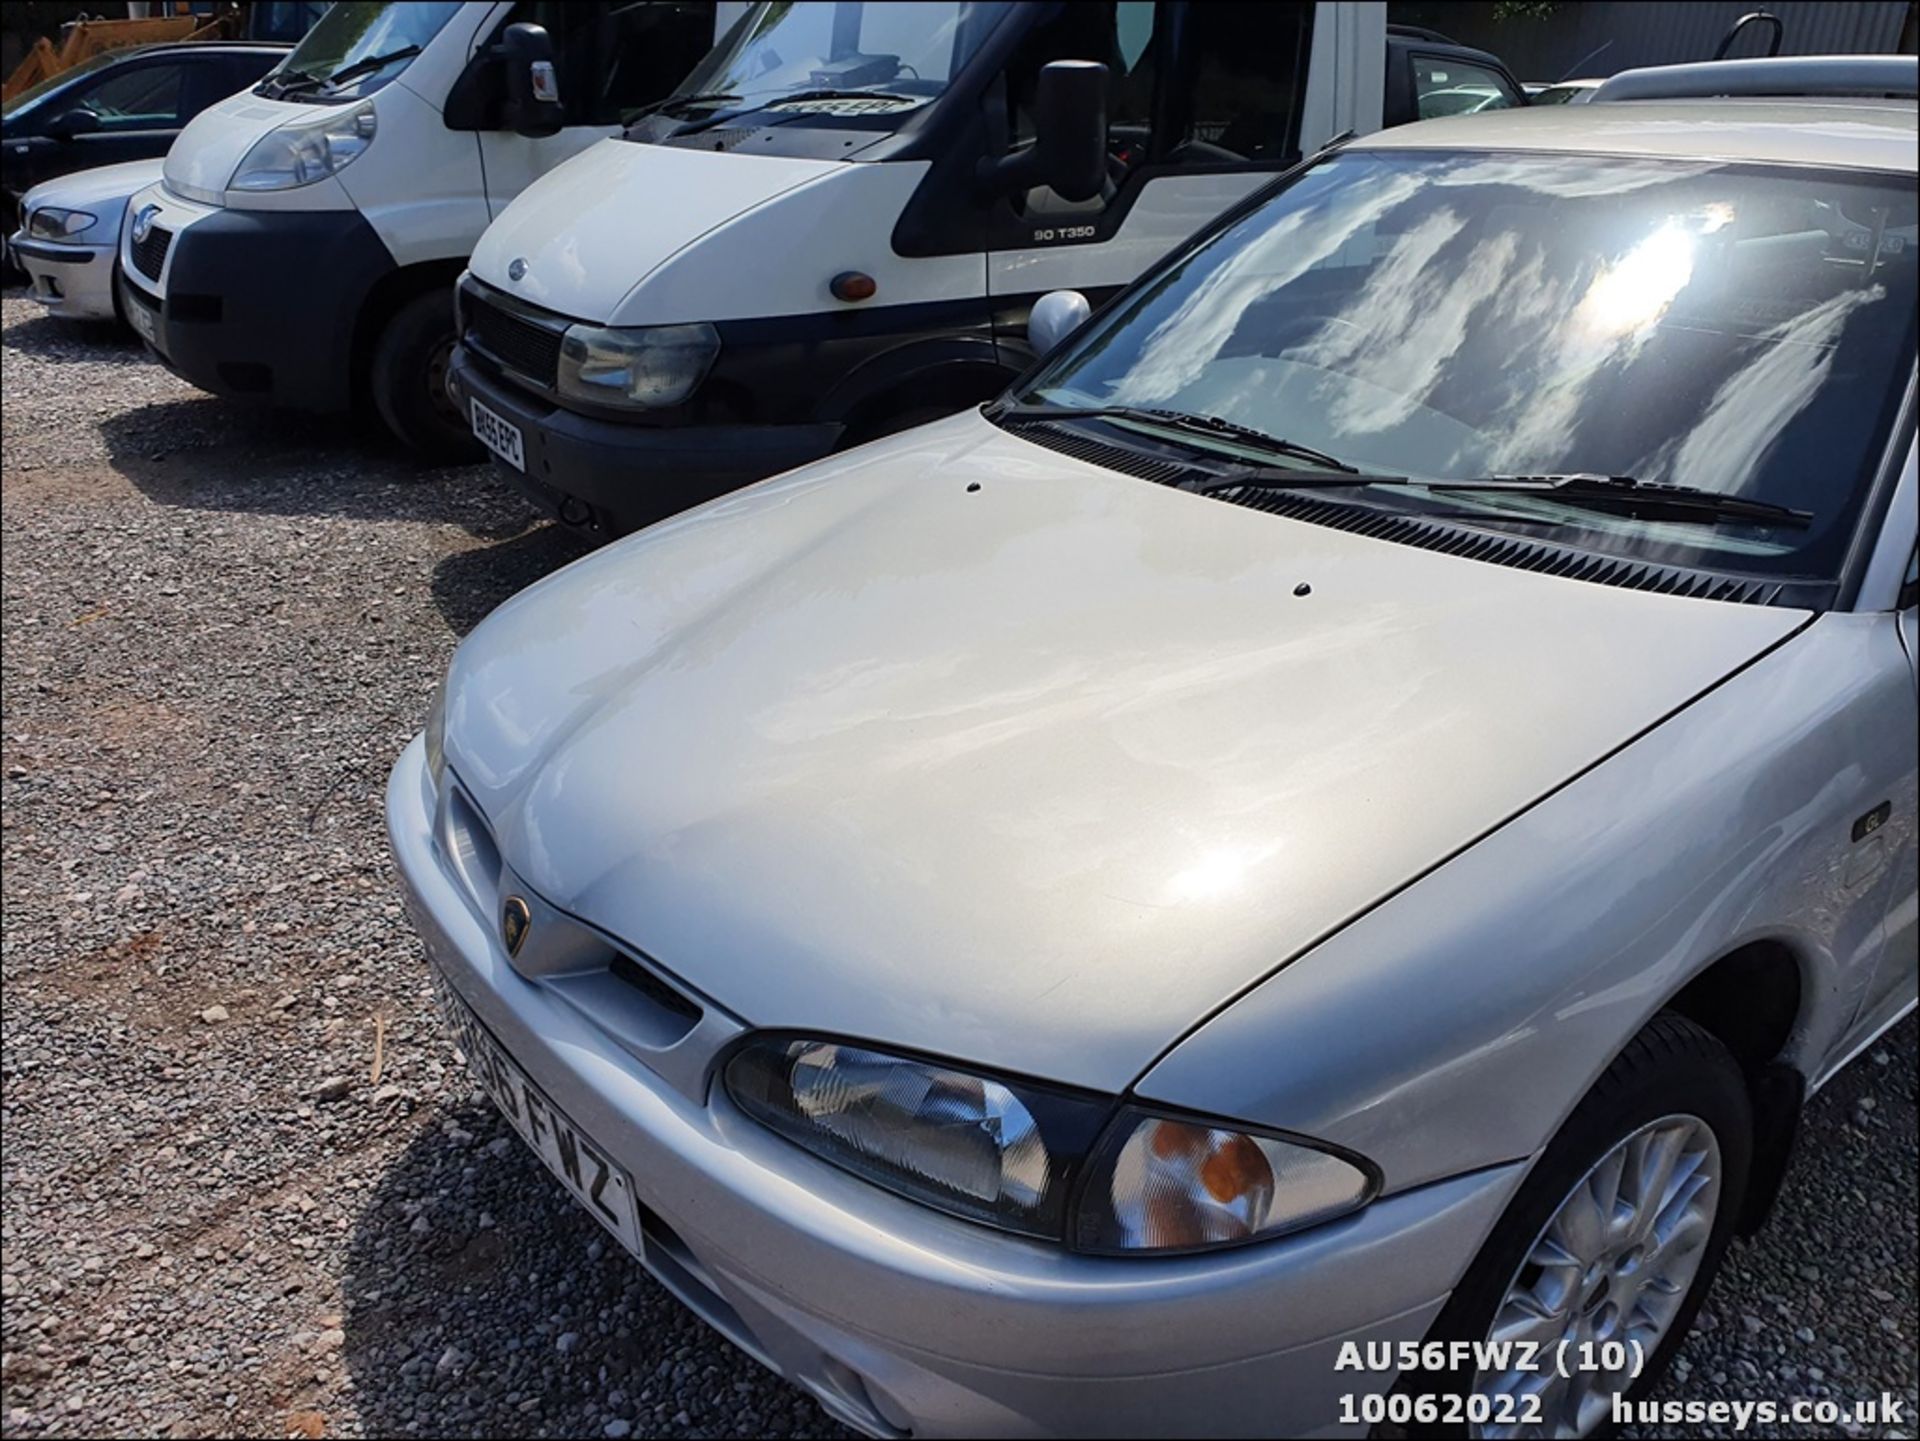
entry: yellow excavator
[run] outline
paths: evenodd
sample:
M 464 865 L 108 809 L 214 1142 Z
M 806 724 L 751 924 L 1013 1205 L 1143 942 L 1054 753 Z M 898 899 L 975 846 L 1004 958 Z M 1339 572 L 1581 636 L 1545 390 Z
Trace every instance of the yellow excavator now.
M 58 44 L 40 37 L 0 87 L 0 103 L 101 53 L 134 45 L 173 41 L 282 37 L 255 34 L 249 4 L 227 0 L 214 4 L 184 0 L 156 0 L 128 5 L 129 18 L 82 18 L 65 26 Z

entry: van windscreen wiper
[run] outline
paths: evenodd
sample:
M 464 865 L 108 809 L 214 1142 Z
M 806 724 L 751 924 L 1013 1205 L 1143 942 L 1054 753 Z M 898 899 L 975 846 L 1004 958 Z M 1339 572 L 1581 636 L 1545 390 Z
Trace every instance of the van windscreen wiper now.
M 899 101 L 910 101 L 915 98 L 878 90 L 819 88 L 790 93 L 776 94 L 756 109 L 802 102 L 854 99 L 869 99 Z
M 655 113 L 668 112 L 670 107 L 707 103 L 716 103 L 736 101 L 742 97 L 732 92 L 695 92 L 697 93 L 671 95 L 639 107 L 629 114 L 627 121 L 628 125 Z
M 1422 482 L 1434 491 L 1500 493 L 1542 496 L 1559 502 L 1598 509 L 1617 510 L 1645 518 L 1684 521 L 1746 520 L 1805 529 L 1815 518 L 1812 513 L 1769 502 L 1695 487 L 1641 481 L 1634 477 L 1583 473 L 1549 473 L 1526 475 L 1498 475 L 1468 480 L 1435 480 Z
M 320 83 L 330 86 L 337 86 L 345 82 L 377 71 L 389 65 L 421 54 L 421 47 L 416 44 L 410 44 L 386 53 L 365 57 L 349 64 L 326 76 Z
M 281 95 L 314 89 L 326 83 L 327 77 L 303 71 L 275 72 L 264 78 L 256 92 L 268 98 L 276 98 Z
M 1220 417 L 1152 407 L 1124 406 L 1065 406 L 1043 405 L 1008 405 L 997 410 L 998 419 L 1029 422 L 1092 419 L 1114 419 L 1188 436 L 1225 439 L 1243 447 L 1280 457 L 1307 461 L 1322 472 L 1333 472 L 1353 484 L 1367 483 L 1357 468 L 1329 454 Z M 1274 470 L 1271 475 L 1280 480 L 1296 475 L 1304 484 L 1319 472 Z M 1250 469 L 1235 483 L 1248 485 L 1268 472 Z M 1228 488 L 1224 484 L 1205 488 Z

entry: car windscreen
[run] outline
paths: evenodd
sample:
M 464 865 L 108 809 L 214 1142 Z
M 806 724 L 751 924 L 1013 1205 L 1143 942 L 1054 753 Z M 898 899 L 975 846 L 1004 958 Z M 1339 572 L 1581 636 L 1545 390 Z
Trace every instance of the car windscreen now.
M 403 0 L 399 3 L 334 3 L 276 70 L 260 86 L 261 93 L 288 100 L 328 103 L 361 98 L 385 86 L 400 75 L 414 56 L 430 42 L 461 8 L 459 1 Z
M 667 100 L 631 134 L 636 140 L 659 141 L 692 124 L 857 124 L 867 130 L 890 130 L 942 94 L 1011 6 L 970 0 L 908 0 L 904 3 L 828 3 L 822 0 L 759 5 L 737 22 Z
M 1020 388 L 1027 405 L 1155 408 L 1218 418 L 1318 450 L 1369 473 L 1436 481 L 1579 473 L 1700 489 L 1808 512 L 1791 525 L 1732 515 L 1650 519 L 1533 494 L 1373 485 L 1344 493 L 1367 505 L 1462 514 L 1524 534 L 1674 565 L 1827 579 L 1837 575 L 1915 364 L 1916 204 L 1911 177 L 1578 155 L 1407 151 L 1338 154 L 1155 271 Z

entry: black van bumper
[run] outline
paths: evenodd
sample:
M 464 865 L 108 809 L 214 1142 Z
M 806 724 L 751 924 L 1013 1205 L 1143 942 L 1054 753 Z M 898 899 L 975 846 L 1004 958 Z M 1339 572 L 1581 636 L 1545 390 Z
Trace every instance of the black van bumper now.
M 495 468 L 528 496 L 543 513 L 572 527 L 594 543 L 611 539 L 747 484 L 830 454 L 840 440 L 841 424 L 643 426 L 590 417 L 561 408 L 497 375 L 463 343 L 456 347 L 449 372 L 449 391 L 469 417 L 476 402 L 520 432 L 522 466 L 516 468 L 496 453 Z
M 225 211 L 184 226 L 171 240 L 164 264 L 164 300 L 153 295 L 144 285 L 122 280 L 123 305 L 138 305 L 144 314 L 134 324 L 165 365 L 190 383 L 213 394 L 315 413 L 341 413 L 352 405 L 356 328 L 369 293 L 396 265 L 385 244 L 358 211 Z

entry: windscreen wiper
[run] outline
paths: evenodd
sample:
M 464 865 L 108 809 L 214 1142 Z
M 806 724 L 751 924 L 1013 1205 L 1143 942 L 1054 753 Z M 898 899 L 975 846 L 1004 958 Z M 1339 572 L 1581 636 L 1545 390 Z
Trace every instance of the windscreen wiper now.
M 1321 487 L 1404 486 L 1423 488 L 1434 493 L 1494 493 L 1536 495 L 1577 506 L 1619 511 L 1643 518 L 1682 523 L 1711 523 L 1721 520 L 1744 520 L 1803 529 L 1814 520 L 1812 513 L 1753 499 L 1690 487 L 1644 482 L 1632 478 L 1583 474 L 1500 476 L 1462 480 L 1428 479 L 1348 472 L 1252 467 L 1189 483 L 1183 487 L 1203 494 L 1241 488 L 1272 490 Z M 1490 522 L 1504 518 L 1488 515 L 1479 517 Z
M 1227 439 L 1248 448 L 1281 457 L 1303 460 L 1320 469 L 1316 471 L 1272 471 L 1274 477 L 1298 476 L 1303 484 L 1318 473 L 1333 472 L 1350 484 L 1368 483 L 1357 468 L 1329 454 L 1220 417 L 1149 407 L 1125 406 L 1100 406 L 1010 405 L 997 410 L 998 418 L 1020 422 L 1096 419 L 1117 419 L 1185 435 Z M 1249 467 L 1236 484 L 1249 484 L 1269 472 Z
M 802 102 L 850 99 L 872 99 L 902 101 L 909 101 L 917 98 L 886 92 L 867 89 L 847 89 L 819 88 L 804 91 L 775 95 L 758 108 Z
M 1587 473 L 1549 473 L 1526 475 L 1498 475 L 1468 480 L 1436 480 L 1421 482 L 1434 491 L 1474 492 L 1538 495 L 1576 506 L 1618 510 L 1646 518 L 1682 521 L 1746 520 L 1805 529 L 1815 518 L 1811 512 L 1751 498 L 1688 486 L 1646 482 L 1633 477 Z
M 695 92 L 697 93 L 671 95 L 637 108 L 627 119 L 628 125 L 656 113 L 663 112 L 674 106 L 735 101 L 741 99 L 739 95 L 729 92 Z
M 320 83 L 330 86 L 337 86 L 349 80 L 378 71 L 388 65 L 421 54 L 421 45 L 410 44 L 386 53 L 367 57 L 349 64 L 326 76 Z
M 326 77 L 302 71 L 272 73 L 263 80 L 257 92 L 271 98 L 290 93 L 314 89 L 325 83 Z

